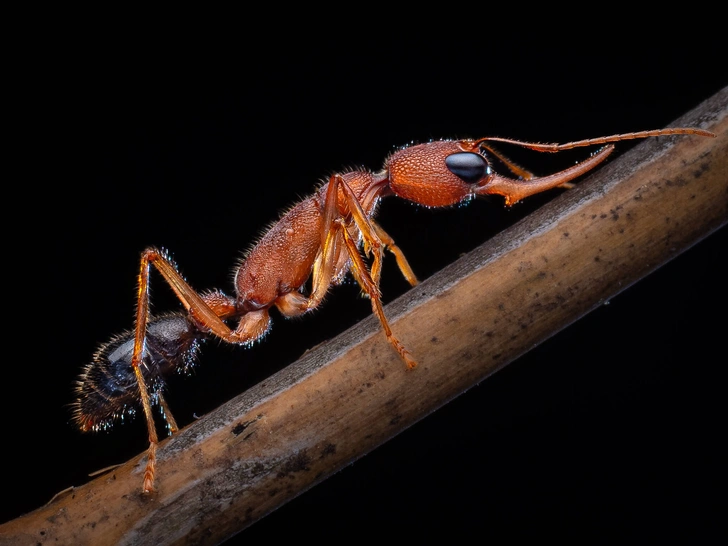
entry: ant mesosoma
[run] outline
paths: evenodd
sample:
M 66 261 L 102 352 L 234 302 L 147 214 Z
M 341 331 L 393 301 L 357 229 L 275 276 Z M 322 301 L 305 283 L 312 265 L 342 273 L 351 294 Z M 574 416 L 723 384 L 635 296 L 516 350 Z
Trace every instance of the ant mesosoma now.
M 115 419 L 131 414 L 141 401 L 150 440 L 142 490 L 150 493 L 154 486 L 157 437 L 151 406 L 159 405 L 171 434 L 179 429 L 162 394 L 165 375 L 191 367 L 201 341 L 210 335 L 228 343 L 249 345 L 266 333 L 270 326 L 270 309 L 275 306 L 286 317 L 298 316 L 318 307 L 331 286 L 340 284 L 349 271 L 368 298 L 390 344 L 410 370 L 416 366 L 415 360 L 393 333 L 383 311 L 379 288 L 384 248 L 392 252 L 405 279 L 413 286 L 419 282 L 395 241 L 373 220 L 381 197 L 394 195 L 428 207 L 444 207 L 461 203 L 478 196 L 495 194 L 503 196 L 507 206 L 530 196 L 557 187 L 569 187 L 571 181 L 594 168 L 611 154 L 617 141 L 669 135 L 716 136 L 708 131 L 691 128 L 671 128 L 588 139 L 562 144 L 540 144 L 495 137 L 472 140 L 442 140 L 400 148 L 389 156 L 380 172 L 357 170 L 333 175 L 316 192 L 293 206 L 267 231 L 237 267 L 234 297 L 217 290 L 199 293 L 192 289 L 165 252 L 151 247 L 142 252 L 138 283 L 135 330 L 118 335 L 102 346 L 82 372 L 77 385 L 78 400 L 74 403 L 74 420 L 83 431 L 108 428 Z M 594 145 L 606 145 L 591 157 L 560 172 L 537 178 L 494 149 L 494 143 L 515 145 L 540 152 L 553 152 Z M 150 264 L 158 270 L 180 300 L 185 311 L 149 317 L 149 286 Z M 517 178 L 509 178 L 496 173 L 490 163 L 494 157 Z M 226 323 L 234 318 L 239 322 L 233 328 Z M 310 290 L 304 290 L 310 277 Z

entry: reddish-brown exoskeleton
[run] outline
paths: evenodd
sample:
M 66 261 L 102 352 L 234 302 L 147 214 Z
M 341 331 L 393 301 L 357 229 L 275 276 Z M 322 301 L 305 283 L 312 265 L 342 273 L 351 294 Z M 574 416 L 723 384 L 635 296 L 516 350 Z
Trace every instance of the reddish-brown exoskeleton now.
M 418 281 L 403 254 L 391 238 L 373 219 L 380 198 L 393 195 L 430 207 L 446 207 L 480 196 L 494 194 L 504 196 L 507 205 L 551 188 L 568 186 L 571 181 L 602 163 L 615 148 L 611 143 L 622 140 L 669 135 L 715 136 L 707 131 L 689 128 L 672 128 L 596 138 L 562 144 L 535 144 L 494 137 L 471 140 L 443 140 L 402 148 L 391 154 L 380 172 L 358 170 L 334 175 L 313 194 L 296 204 L 273 225 L 238 266 L 233 297 L 218 291 L 199 293 L 191 288 L 165 253 L 150 247 L 142 253 L 138 289 L 138 301 L 135 330 L 117 336 L 98 350 L 92 363 L 86 366 L 78 382 L 75 420 L 83 430 L 106 428 L 141 404 L 147 423 L 150 443 L 143 483 L 143 492 L 153 491 L 155 471 L 155 453 L 158 440 L 151 407 L 158 404 L 172 433 L 178 428 L 162 395 L 165 374 L 190 367 L 201 339 L 212 336 L 233 344 L 251 344 L 270 328 L 270 309 L 275 306 L 286 317 L 298 316 L 317 307 L 331 286 L 338 285 L 349 271 L 367 296 L 389 342 L 410 370 L 416 366 L 414 359 L 392 331 L 382 308 L 379 287 L 384 249 L 391 250 L 404 277 L 414 286 Z M 538 177 L 519 167 L 493 148 L 495 143 L 515 145 L 543 153 L 594 145 L 606 145 L 591 157 L 567 169 L 548 176 Z M 149 284 L 150 264 L 156 268 L 175 292 L 186 312 L 149 317 Z M 494 158 L 516 177 L 506 177 L 494 171 L 491 164 Z M 230 327 L 227 321 L 238 320 Z

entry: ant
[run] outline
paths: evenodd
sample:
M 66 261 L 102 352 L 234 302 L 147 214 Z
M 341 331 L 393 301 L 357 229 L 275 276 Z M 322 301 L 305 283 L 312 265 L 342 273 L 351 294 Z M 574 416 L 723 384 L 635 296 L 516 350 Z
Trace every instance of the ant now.
M 192 367 L 201 342 L 211 336 L 232 344 L 250 345 L 270 330 L 272 306 L 286 317 L 299 316 L 318 307 L 330 288 L 341 283 L 350 272 L 370 302 L 389 342 L 409 369 L 416 368 L 416 361 L 393 332 L 383 311 L 379 287 L 384 249 L 392 253 L 403 276 L 413 287 L 419 281 L 393 238 L 374 220 L 380 199 L 391 194 L 427 207 L 443 207 L 464 203 L 476 197 L 494 194 L 504 196 L 506 207 L 537 193 L 558 187 L 572 187 L 571 181 L 595 168 L 615 150 L 613 142 L 669 135 L 716 136 L 708 131 L 692 128 L 668 128 L 594 138 L 561 144 L 539 144 L 498 137 L 487 137 L 474 140 L 440 140 L 398 149 L 387 158 L 381 171 L 356 170 L 334 174 L 311 195 L 291 207 L 261 238 L 236 268 L 234 297 L 217 290 L 198 293 L 185 281 L 166 251 L 148 247 L 142 254 L 139 270 L 135 329 L 116 336 L 100 347 L 79 377 L 76 390 L 78 398 L 73 405 L 75 423 L 84 431 L 109 428 L 115 420 L 134 413 L 140 401 L 148 428 L 149 445 L 143 483 L 143 493 L 154 491 L 157 434 L 151 406 L 159 406 L 171 434 L 179 430 L 163 395 L 165 376 L 175 371 L 183 373 Z M 540 152 L 556 152 L 581 147 L 605 145 L 588 159 L 548 176 L 536 177 L 493 148 L 493 144 L 513 145 Z M 149 316 L 149 288 L 150 266 L 156 268 L 181 301 L 184 311 Z M 516 178 L 500 175 L 491 167 L 495 159 Z M 226 322 L 236 319 L 234 327 Z

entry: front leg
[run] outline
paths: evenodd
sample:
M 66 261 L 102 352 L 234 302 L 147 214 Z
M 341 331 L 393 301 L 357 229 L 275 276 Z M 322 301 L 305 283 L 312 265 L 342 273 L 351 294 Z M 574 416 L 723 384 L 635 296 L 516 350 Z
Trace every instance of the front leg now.
M 370 298 L 373 311 L 381 323 L 388 341 L 396 350 L 409 369 L 414 368 L 416 363 L 404 346 L 394 335 L 383 311 L 379 286 L 379 282 L 384 244 L 380 238 L 380 234 L 384 236 L 386 243 L 392 250 L 404 275 L 411 284 L 416 284 L 417 280 L 402 253 L 383 229 L 371 222 L 352 190 L 340 174 L 331 176 L 325 199 L 321 235 L 322 247 L 314 265 L 311 297 L 307 298 L 300 293 L 292 292 L 278 299 L 275 304 L 285 315 L 294 316 L 318 306 L 331 285 L 337 272 L 336 267 L 340 262 L 341 252 L 347 252 L 350 263 L 350 271 L 366 295 Z M 373 256 L 371 270 L 360 255 L 358 244 L 349 231 L 349 224 L 339 211 L 339 190 L 343 196 L 343 203 L 355 225 L 361 234 L 365 247 Z

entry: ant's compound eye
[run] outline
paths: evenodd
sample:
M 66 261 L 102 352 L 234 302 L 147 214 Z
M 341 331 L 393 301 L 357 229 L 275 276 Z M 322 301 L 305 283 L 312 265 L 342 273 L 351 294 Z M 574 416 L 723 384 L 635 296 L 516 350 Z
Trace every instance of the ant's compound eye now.
M 490 173 L 490 169 L 488 163 L 481 155 L 470 152 L 459 152 L 449 155 L 445 160 L 446 165 L 451 172 L 467 183 L 475 183 L 482 179 L 485 175 Z

